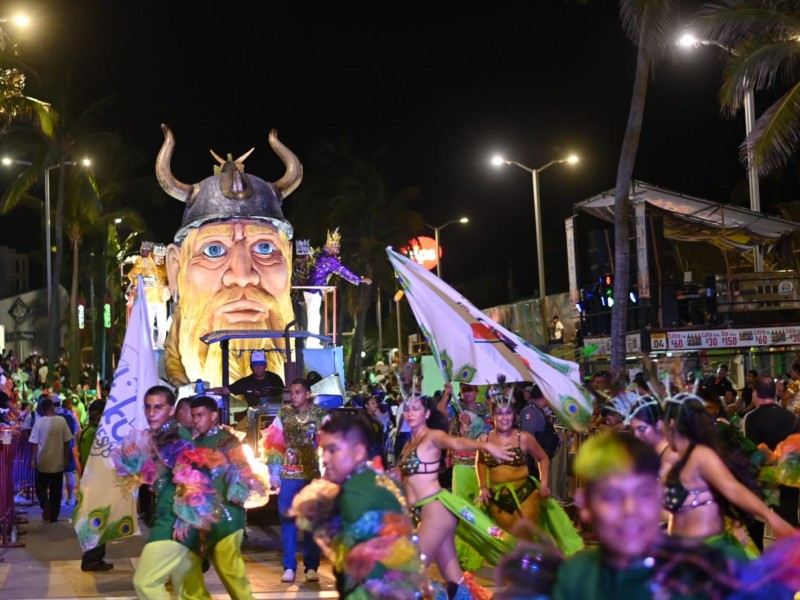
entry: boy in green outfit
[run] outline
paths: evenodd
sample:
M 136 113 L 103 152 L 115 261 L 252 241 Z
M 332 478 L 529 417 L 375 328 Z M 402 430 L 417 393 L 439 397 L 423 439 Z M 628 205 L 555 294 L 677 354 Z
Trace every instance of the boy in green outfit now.
M 341 599 L 378 600 L 389 598 L 415 598 L 427 583 L 423 572 L 419 547 L 416 542 L 408 505 L 400 483 L 381 471 L 371 460 L 370 450 L 373 446 L 373 429 L 365 416 L 341 411 L 333 411 L 321 428 L 319 450 L 326 482 L 314 481 L 295 497 L 291 513 L 303 529 L 313 529 L 334 566 L 337 590 Z
M 214 485 L 222 499 L 223 509 L 222 518 L 211 529 L 208 535 L 208 544 L 211 562 L 230 597 L 236 600 L 248 600 L 253 598 L 250 585 L 241 551 L 246 525 L 246 513 L 243 503 L 243 498 L 236 498 L 230 487 L 236 483 L 246 485 L 250 483 L 250 478 L 240 476 L 249 469 L 240 440 L 229 431 L 219 426 L 219 409 L 215 400 L 207 396 L 199 396 L 191 400 L 191 412 L 195 434 L 194 443 L 198 448 L 207 448 L 222 453 L 230 466 L 226 474 L 214 477 Z M 238 473 L 234 478 L 231 469 L 235 469 Z
M 625 432 L 606 432 L 593 437 L 582 446 L 576 458 L 575 467 L 576 476 L 584 481 L 584 487 L 577 491 L 576 498 L 581 518 L 592 525 L 599 541 L 598 545 L 582 551 L 564 561 L 559 569 L 551 595 L 552 600 L 584 600 L 618 598 L 629 600 L 649 600 L 653 598 L 682 599 L 724 597 L 730 590 L 721 585 L 719 576 L 729 573 L 723 554 L 707 546 L 667 537 L 661 528 L 662 486 L 658 479 L 660 459 L 652 447 Z

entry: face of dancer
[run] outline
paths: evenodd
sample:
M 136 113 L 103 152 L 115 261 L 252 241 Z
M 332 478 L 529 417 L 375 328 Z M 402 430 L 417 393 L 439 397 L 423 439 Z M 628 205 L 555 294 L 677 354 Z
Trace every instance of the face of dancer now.
M 194 428 L 198 434 L 206 434 L 216 422 L 218 418 L 218 411 L 213 411 L 206 407 L 197 407 L 191 409 L 191 414 Z
M 589 487 L 580 491 L 585 497 L 580 510 L 582 519 L 592 524 L 600 542 L 604 557 L 616 568 L 625 568 L 631 561 L 644 557 L 661 535 L 661 488 L 656 477 L 651 474 L 646 475 L 629 473 L 610 475 L 592 483 Z
M 176 411 L 176 418 L 181 425 L 185 427 L 192 428 L 193 426 L 193 422 L 191 404 L 190 402 L 179 402 L 178 407 Z
M 414 398 L 403 405 L 403 416 L 405 420 L 412 429 L 420 427 L 424 425 L 430 415 L 430 411 L 426 409 L 425 405 L 420 398 Z
M 175 406 L 169 404 L 166 397 L 161 394 L 146 395 L 144 400 L 145 406 L 145 413 L 148 425 L 151 429 L 155 430 L 159 429 L 171 419 L 175 411 Z
M 509 407 L 496 408 L 493 413 L 493 420 L 497 433 L 507 433 L 513 428 L 514 422 L 514 413 L 512 407 L 508 406 Z
M 295 409 L 301 412 L 307 411 L 311 404 L 310 399 L 311 393 L 301 384 L 296 384 L 294 383 L 290 385 L 290 403 Z
M 652 425 L 641 419 L 633 418 L 630 424 L 630 429 L 635 437 L 651 446 L 655 447 L 657 443 L 661 440 L 663 433 L 661 420 L 656 425 Z
M 377 398 L 373 397 L 369 397 L 367 401 L 365 406 L 368 413 L 373 416 L 376 416 L 378 411 L 378 403 Z
M 177 290 L 180 297 L 181 318 L 179 330 L 170 332 L 178 337 L 181 358 L 188 374 L 197 371 L 192 361 L 199 362 L 208 354 L 219 351 L 218 345 L 207 346 L 198 340 L 211 331 L 228 330 L 265 329 L 282 330 L 293 317 L 290 294 L 290 277 L 291 245 L 285 235 L 276 228 L 266 223 L 242 220 L 207 224 L 189 233 L 181 246 L 170 244 L 167 254 L 167 268 L 171 287 Z M 262 340 L 241 340 L 243 349 L 259 349 L 272 346 Z
M 320 438 L 319 450 L 324 468 L 324 478 L 338 484 L 343 483 L 353 472 L 357 466 L 368 458 L 366 447 L 362 444 L 351 442 L 343 433 L 329 433 L 322 431 Z

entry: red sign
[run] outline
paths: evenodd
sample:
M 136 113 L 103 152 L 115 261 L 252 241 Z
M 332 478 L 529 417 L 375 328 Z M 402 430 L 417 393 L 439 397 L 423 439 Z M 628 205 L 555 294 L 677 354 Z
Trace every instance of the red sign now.
M 408 246 L 401 248 L 400 252 L 430 271 L 435 269 L 443 253 L 440 245 L 437 258 L 436 243 L 434 238 L 423 236 L 411 239 L 408 243 Z

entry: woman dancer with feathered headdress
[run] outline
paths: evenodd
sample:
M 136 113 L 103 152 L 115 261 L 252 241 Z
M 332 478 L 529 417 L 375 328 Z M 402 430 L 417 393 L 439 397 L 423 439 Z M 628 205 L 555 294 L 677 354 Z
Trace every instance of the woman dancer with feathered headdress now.
M 488 508 L 489 514 L 500 527 L 513 534 L 522 522 L 528 523 L 547 533 L 565 554 L 571 554 L 583 548 L 584 544 L 562 507 L 551 495 L 549 484 L 549 458 L 534 436 L 517 428 L 512 394 L 507 395 L 503 389 L 505 378 L 500 376 L 498 385 L 491 387 L 487 393 L 494 429 L 478 437 L 480 441 L 492 443 L 511 452 L 513 457 L 509 460 L 498 460 L 487 452 L 478 452 L 475 465 L 480 488 L 478 502 Z M 529 472 L 526 460 L 528 455 L 538 463 L 539 480 Z

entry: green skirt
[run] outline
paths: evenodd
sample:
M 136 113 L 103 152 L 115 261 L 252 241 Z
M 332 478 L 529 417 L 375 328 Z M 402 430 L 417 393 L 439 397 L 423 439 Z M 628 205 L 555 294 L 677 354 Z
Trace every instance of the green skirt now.
M 469 502 L 453 494 L 447 490 L 442 489 L 438 493 L 418 501 L 414 506 L 417 511 L 430 502 L 438 501 L 453 514 L 458 518 L 456 533 L 457 537 L 477 550 L 490 565 L 494 566 L 517 546 L 517 539 L 513 536 L 499 527 L 488 515 Z
M 550 537 L 564 554 L 569 556 L 584 548 L 583 540 L 573 525 L 572 521 L 558 502 L 552 497 L 540 498 L 540 508 L 537 526 Z M 490 501 L 506 512 L 511 513 L 521 510 L 521 505 L 539 486 L 538 480 L 531 476 L 520 482 L 497 484 L 490 484 L 491 492 Z

